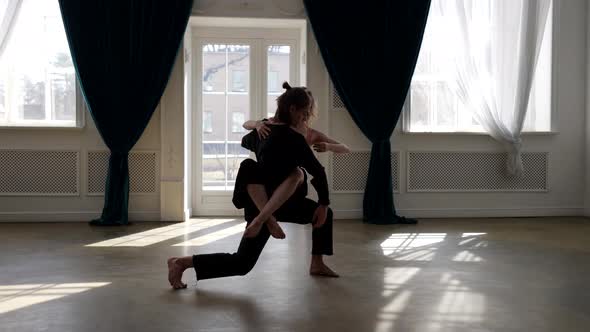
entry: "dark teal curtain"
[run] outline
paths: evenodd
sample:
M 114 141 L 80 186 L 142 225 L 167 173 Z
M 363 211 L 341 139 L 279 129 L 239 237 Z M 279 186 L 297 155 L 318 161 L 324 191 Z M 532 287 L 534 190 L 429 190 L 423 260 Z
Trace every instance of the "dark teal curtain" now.
M 128 154 L 142 134 L 156 107 L 165 88 L 188 22 L 193 0 L 59 0 L 62 15 L 71 53 L 84 97 L 90 113 L 102 138 L 111 152 L 105 191 L 105 203 L 101 217 L 90 224 L 98 225 L 122 225 L 128 223 L 128 207 L 129 187 Z
M 391 151 L 390 138 L 399 118 L 410 84 L 417 59 L 430 6 L 430 0 L 344 1 L 312 0 L 304 0 L 308 16 L 327 70 L 338 93 L 355 123 L 372 143 L 371 157 L 363 203 L 363 222 L 378 224 L 414 223 L 417 221 L 398 216 L 394 208 L 390 155 Z

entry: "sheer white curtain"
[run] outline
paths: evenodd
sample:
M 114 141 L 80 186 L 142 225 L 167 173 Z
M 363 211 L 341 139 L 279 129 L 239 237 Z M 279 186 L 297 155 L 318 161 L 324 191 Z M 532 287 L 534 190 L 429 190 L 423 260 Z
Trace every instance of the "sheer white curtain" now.
M 509 175 L 516 176 L 522 174 L 521 144 L 521 136 L 537 61 L 552 0 L 439 0 L 433 10 L 441 10 L 444 17 L 448 18 L 448 24 L 452 27 L 457 38 L 451 46 L 456 54 L 456 90 L 463 103 L 474 112 L 474 116 L 487 133 L 504 145 L 508 153 L 507 168 Z
M 0 55 L 4 48 L 8 36 L 15 18 L 17 14 L 21 4 L 22 0 L 0 0 Z

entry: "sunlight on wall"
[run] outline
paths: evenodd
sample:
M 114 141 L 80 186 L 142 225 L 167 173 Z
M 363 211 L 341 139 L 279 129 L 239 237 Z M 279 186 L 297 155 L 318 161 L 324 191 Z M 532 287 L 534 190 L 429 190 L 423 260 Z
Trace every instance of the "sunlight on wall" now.
M 117 238 L 86 245 L 86 247 L 142 247 L 154 244 L 194 232 L 219 225 L 236 220 L 234 219 L 192 219 L 186 222 L 179 223 L 146 231 Z
M 37 304 L 57 299 L 70 295 L 80 293 L 110 284 L 110 282 L 94 282 L 90 283 L 73 283 L 51 284 L 34 284 L 12 285 L 0 285 L 0 314 L 2 314 Z

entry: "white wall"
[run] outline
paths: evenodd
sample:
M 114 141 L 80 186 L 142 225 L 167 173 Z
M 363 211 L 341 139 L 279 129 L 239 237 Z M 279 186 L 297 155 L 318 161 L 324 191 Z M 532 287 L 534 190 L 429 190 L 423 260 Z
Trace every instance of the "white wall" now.
M 402 192 L 395 197 L 396 206 L 401 214 L 418 217 L 470 216 L 551 215 L 578 215 L 583 213 L 584 199 L 585 156 L 584 135 L 586 80 L 585 74 L 586 58 L 586 2 L 582 0 L 555 0 L 558 16 L 555 21 L 554 58 L 556 69 L 554 73 L 554 92 L 557 122 L 553 128 L 559 133 L 552 135 L 528 135 L 523 138 L 524 151 L 549 151 L 549 193 L 406 193 Z M 410 150 L 442 151 L 499 150 L 498 146 L 490 137 L 469 135 L 403 134 L 398 129 L 392 138 L 393 149 L 404 152 Z M 347 113 L 333 112 L 330 127 L 331 133 L 335 138 L 344 142 L 357 149 L 369 148 L 368 143 L 354 126 Z M 358 216 L 358 210 L 363 205 L 359 195 L 340 195 L 333 198 L 334 209 L 353 209 L 348 213 L 340 215 Z M 402 162 L 401 175 L 406 173 Z M 405 180 L 402 175 L 402 189 Z
M 558 16 L 555 21 L 554 52 L 555 69 L 554 74 L 554 102 L 557 119 L 554 128 L 558 134 L 524 136 L 524 151 L 549 151 L 549 193 L 404 193 L 405 169 L 402 162 L 401 192 L 395 196 L 396 206 L 401 214 L 418 217 L 463 216 L 553 215 L 581 215 L 584 209 L 585 177 L 585 118 L 586 70 L 579 70 L 586 67 L 586 2 L 582 0 L 556 0 Z M 370 144 L 355 126 L 347 113 L 328 111 L 328 78 L 310 29 L 310 37 L 308 41 L 308 85 L 318 98 L 320 117 L 314 126 L 357 150 L 369 150 Z M 443 151 L 468 151 L 472 150 L 499 151 L 498 145 L 488 136 L 467 135 L 402 134 L 398 128 L 392 138 L 393 149 L 402 152 L 420 150 Z M 303 15 L 301 2 L 296 0 L 277 1 L 249 1 L 249 9 L 232 1 L 203 2 L 195 8 L 194 14 L 210 16 L 270 17 L 286 18 Z M 331 198 L 338 217 L 359 217 L 362 206 L 362 194 L 334 194 Z M 323 164 L 328 165 L 328 156 L 322 156 Z M 178 81 L 182 77 L 173 77 Z
M 584 215 L 586 216 L 590 216 L 590 98 L 588 97 L 590 94 L 590 18 L 590 5 L 586 4 L 586 37 L 585 41 L 586 51 L 586 89 L 585 91 L 586 95 L 585 103 L 586 108 L 585 125 L 585 194 L 584 206 L 585 208 Z
M 0 149 L 53 150 L 74 150 L 80 153 L 80 172 L 79 176 L 80 190 L 80 195 L 72 197 L 55 197 L 39 196 L 35 197 L 17 196 L 0 196 L 0 221 L 78 221 L 87 222 L 94 218 L 99 217 L 103 206 L 104 196 L 86 196 L 86 152 L 94 150 L 108 150 L 104 144 L 98 132 L 90 115 L 86 113 L 84 129 L 0 129 Z M 131 220 L 157 220 L 159 216 L 159 193 L 150 195 L 131 195 L 129 208 Z M 160 112 L 157 108 L 151 121 L 133 151 L 160 151 Z
M 585 205 L 590 208 L 590 195 L 583 199 L 589 185 L 581 179 L 590 179 L 586 172 L 586 155 L 590 155 L 590 139 L 585 139 L 585 131 L 590 129 L 590 121 L 586 122 L 586 111 L 590 112 L 590 105 L 586 105 L 587 81 L 590 77 L 585 68 L 587 60 L 586 39 L 590 28 L 587 24 L 587 6 L 585 0 L 556 0 L 560 15 L 554 24 L 558 34 L 554 38 L 556 68 L 554 96 L 558 120 L 555 127 L 558 133 L 553 135 L 528 136 L 524 137 L 524 149 L 531 151 L 546 151 L 550 153 L 549 183 L 550 191 L 546 193 L 493 193 L 467 194 L 405 193 L 403 175 L 401 181 L 401 192 L 394 197 L 400 214 L 419 217 L 462 216 L 474 215 L 487 216 L 518 215 L 582 215 Z M 184 177 L 184 154 L 183 129 L 185 124 L 184 113 L 184 53 L 178 58 L 160 106 L 135 149 L 160 151 L 160 195 L 142 196 L 131 196 L 130 209 L 132 219 L 150 219 L 159 214 L 163 220 L 181 220 L 184 215 L 182 202 L 187 201 L 183 195 Z M 82 191 L 81 197 L 0 197 L 0 220 L 6 220 L 8 216 L 23 220 L 61 219 L 86 221 L 98 215 L 102 205 L 102 197 L 86 197 Z M 317 97 L 321 115 L 314 126 L 355 149 L 369 149 L 370 145 L 353 123 L 348 114 L 328 111 L 328 77 L 311 31 L 308 40 L 308 85 Z M 57 148 L 87 150 L 105 147 L 88 116 L 84 130 L 12 130 L 0 129 L 0 148 Z M 292 18 L 305 17 L 300 0 L 250 1 L 210 0 L 197 2 L 192 14 L 207 16 Z M 493 140 L 486 136 L 403 134 L 397 130 L 392 139 L 393 149 L 403 152 L 411 150 L 499 150 Z M 359 217 L 362 205 L 362 194 L 332 194 L 332 206 L 340 218 Z M 322 156 L 321 160 L 328 166 L 328 156 Z M 401 175 L 406 173 L 402 163 Z

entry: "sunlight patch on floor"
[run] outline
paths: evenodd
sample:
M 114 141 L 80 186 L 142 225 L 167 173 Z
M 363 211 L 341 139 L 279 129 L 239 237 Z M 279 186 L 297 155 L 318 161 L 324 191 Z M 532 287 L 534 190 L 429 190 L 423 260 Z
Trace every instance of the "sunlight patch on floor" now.
M 217 231 L 204 235 L 198 237 L 181 243 L 176 244 L 173 246 L 202 246 L 219 240 L 239 233 L 243 233 L 247 224 L 243 221 L 242 223 Z
M 87 245 L 85 247 L 143 247 L 165 241 L 180 236 L 199 231 L 233 221 L 236 219 L 192 219 L 186 222 L 173 224 L 173 225 L 157 228 L 142 232 L 95 243 Z
M 69 295 L 80 293 L 110 284 L 110 282 L 94 282 L 90 283 L 73 283 L 51 284 L 34 284 L 12 285 L 0 285 L 0 314 L 2 314 L 37 304 L 65 297 Z

